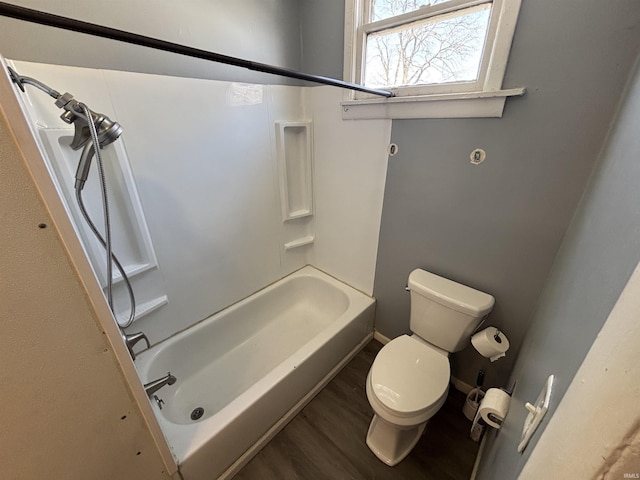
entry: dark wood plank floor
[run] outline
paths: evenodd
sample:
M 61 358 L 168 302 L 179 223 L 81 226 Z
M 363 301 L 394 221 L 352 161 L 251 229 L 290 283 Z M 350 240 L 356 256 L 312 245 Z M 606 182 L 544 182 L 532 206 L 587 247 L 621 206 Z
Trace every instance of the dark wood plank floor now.
M 278 434 L 235 476 L 234 480 L 276 479 L 281 480 L 339 480 L 343 479 L 366 480 L 404 479 L 419 480 L 469 480 L 479 446 L 469 438 L 470 423 L 463 415 L 461 411 L 465 396 L 452 388 L 446 403 L 429 423 L 422 438 L 407 458 L 395 467 L 389 467 L 377 459 L 366 445 L 365 438 L 373 412 L 366 398 L 365 387 L 366 376 L 376 354 L 382 346 L 376 341 L 372 341 Z

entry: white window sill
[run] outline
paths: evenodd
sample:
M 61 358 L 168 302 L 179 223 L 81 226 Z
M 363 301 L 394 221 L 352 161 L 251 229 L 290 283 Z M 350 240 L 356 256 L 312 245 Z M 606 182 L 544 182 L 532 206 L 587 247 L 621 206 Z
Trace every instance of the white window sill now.
M 506 90 L 441 94 L 416 97 L 404 97 L 378 98 L 342 101 L 342 118 L 346 120 L 353 119 L 404 119 L 427 118 L 478 118 L 501 117 L 507 97 L 525 95 L 526 88 L 515 88 Z

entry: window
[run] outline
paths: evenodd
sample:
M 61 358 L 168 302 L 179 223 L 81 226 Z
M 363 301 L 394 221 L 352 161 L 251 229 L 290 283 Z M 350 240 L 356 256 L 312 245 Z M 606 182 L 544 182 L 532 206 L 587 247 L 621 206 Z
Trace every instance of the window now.
M 502 84 L 521 0 L 346 0 L 345 57 L 345 79 L 371 87 L 394 91 L 395 97 L 386 99 L 363 93 L 350 93 L 344 102 L 343 117 L 348 118 L 390 118 L 501 116 L 506 97 L 524 94 L 524 88 L 502 90 Z

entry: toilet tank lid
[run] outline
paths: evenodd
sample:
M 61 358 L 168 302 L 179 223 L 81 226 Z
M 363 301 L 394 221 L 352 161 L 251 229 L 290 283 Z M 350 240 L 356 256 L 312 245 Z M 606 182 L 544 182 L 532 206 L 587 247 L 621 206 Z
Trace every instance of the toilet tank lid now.
M 434 274 L 421 269 L 415 269 L 409 274 L 408 286 L 410 290 L 443 305 L 451 308 L 457 311 L 478 317 L 483 316 L 490 312 L 495 302 L 494 297 L 491 295 Z

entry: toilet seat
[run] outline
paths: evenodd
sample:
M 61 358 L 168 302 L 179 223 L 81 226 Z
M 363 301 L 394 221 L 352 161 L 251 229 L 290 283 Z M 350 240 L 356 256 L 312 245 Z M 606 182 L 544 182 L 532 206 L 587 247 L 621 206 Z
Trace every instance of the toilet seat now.
M 403 335 L 391 341 L 380 350 L 370 370 L 367 381 L 367 393 L 374 406 L 383 411 L 377 412 L 390 421 L 395 421 L 404 424 L 413 423 L 418 420 L 425 421 L 438 411 L 446 398 L 450 377 L 450 368 L 448 356 L 442 351 L 408 335 Z

